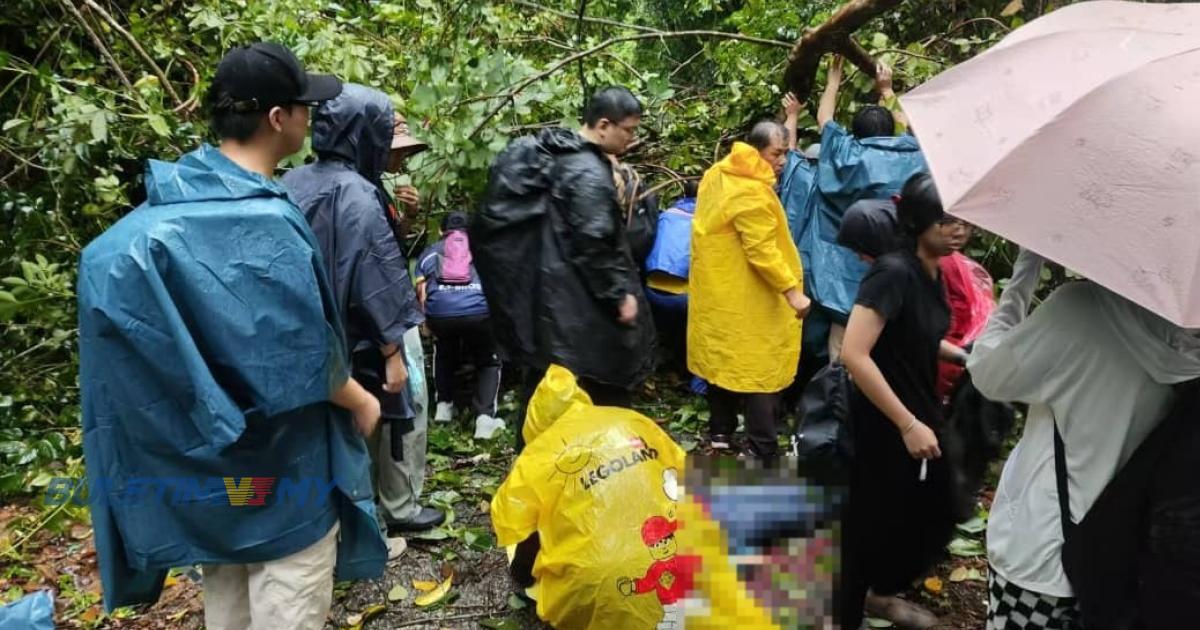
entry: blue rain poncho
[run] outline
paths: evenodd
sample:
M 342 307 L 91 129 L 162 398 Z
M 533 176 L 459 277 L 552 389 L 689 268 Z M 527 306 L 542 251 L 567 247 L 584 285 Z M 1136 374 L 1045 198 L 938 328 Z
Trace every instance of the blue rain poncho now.
M 330 393 L 345 383 L 348 374 L 343 333 L 315 239 L 303 217 L 277 183 L 238 167 L 213 147 L 205 146 L 173 163 L 150 161 L 147 176 L 148 200 L 84 248 L 78 284 L 84 447 L 96 544 L 106 609 L 157 600 L 168 568 L 198 564 L 252 563 L 279 559 L 313 545 L 340 520 L 337 566 L 340 579 L 374 578 L 382 573 L 388 553 L 375 520 L 368 454 L 347 413 L 329 403 Z M 228 481 L 245 489 L 246 477 L 275 478 L 262 506 L 239 501 Z
M 836 243 L 843 215 L 852 204 L 861 199 L 886 199 L 899 192 L 906 180 L 916 173 L 928 170 L 915 136 L 907 135 L 858 139 L 832 120 L 823 128 L 819 161 L 814 164 L 795 151 L 789 153 L 779 191 L 793 236 L 801 255 L 807 293 L 834 319 L 844 323 L 854 303 L 860 281 L 869 267 L 852 252 Z

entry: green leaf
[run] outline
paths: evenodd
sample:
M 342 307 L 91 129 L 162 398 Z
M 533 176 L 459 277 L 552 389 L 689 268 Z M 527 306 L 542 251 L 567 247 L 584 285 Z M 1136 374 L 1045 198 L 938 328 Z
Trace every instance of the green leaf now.
M 397 602 L 402 601 L 408 598 L 409 592 L 403 585 L 397 584 L 388 592 L 387 596 L 388 602 Z
M 947 547 L 948 551 L 953 555 L 963 557 L 976 557 L 984 555 L 985 551 L 983 545 L 979 540 L 963 538 L 960 537 L 953 540 Z
M 18 118 L 14 118 L 12 119 L 6 120 L 0 130 L 4 131 L 8 131 L 19 126 L 29 123 L 26 119 Z
M 868 627 L 873 628 L 891 628 L 895 625 L 890 621 L 885 619 L 873 618 L 868 618 L 866 619 Z
M 95 113 L 92 117 L 90 123 L 93 142 L 98 143 L 106 142 L 108 138 L 107 123 L 107 113 L 102 110 Z
M 979 534 L 985 531 L 987 526 L 985 519 L 977 516 L 966 522 L 958 524 L 957 527 L 959 531 L 972 535 Z
M 528 607 L 528 601 L 514 593 L 510 593 L 507 602 L 510 609 L 515 610 L 522 610 Z
M 412 538 L 428 541 L 440 541 L 449 539 L 450 535 L 446 530 L 439 527 L 428 531 L 412 535 Z
M 169 137 L 171 133 L 170 129 L 165 119 L 161 116 L 157 114 L 149 114 L 147 120 L 151 128 L 161 137 Z

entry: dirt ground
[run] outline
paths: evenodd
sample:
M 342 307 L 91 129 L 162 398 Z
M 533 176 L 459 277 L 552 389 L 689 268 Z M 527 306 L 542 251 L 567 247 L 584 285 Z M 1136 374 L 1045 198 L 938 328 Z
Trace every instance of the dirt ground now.
M 548 628 L 525 602 L 514 596 L 504 551 L 494 547 L 486 503 L 505 475 L 513 456 L 511 431 L 492 441 L 475 443 L 464 419 L 456 424 L 431 427 L 426 500 L 453 513 L 452 521 L 423 540 L 410 537 L 406 553 L 389 564 L 384 578 L 339 586 L 326 628 L 380 630 L 398 628 L 486 628 L 509 630 Z M 119 610 L 110 615 L 103 615 L 95 554 L 89 526 L 68 520 L 35 532 L 17 551 L 0 557 L 0 591 L 9 602 L 25 593 L 49 587 L 56 591 L 56 620 L 59 628 L 152 630 L 171 629 L 196 630 L 204 626 L 199 572 L 192 568 L 171 573 L 159 602 L 149 608 Z M 962 555 L 950 555 L 904 596 L 929 608 L 941 617 L 940 630 L 977 630 L 984 626 L 987 591 L 981 527 L 977 521 L 954 545 Z M 706 413 L 700 400 L 685 393 L 676 381 L 651 383 L 638 401 L 639 410 L 660 420 L 686 449 L 695 448 Z M 0 507 L 0 546 L 5 547 L 46 510 L 31 502 Z M 421 591 L 450 577 L 450 590 L 439 598 Z M 501 409 L 504 417 L 513 417 L 515 404 L 510 395 Z M 421 596 L 436 602 L 417 605 Z M 890 627 L 875 619 L 871 627 Z

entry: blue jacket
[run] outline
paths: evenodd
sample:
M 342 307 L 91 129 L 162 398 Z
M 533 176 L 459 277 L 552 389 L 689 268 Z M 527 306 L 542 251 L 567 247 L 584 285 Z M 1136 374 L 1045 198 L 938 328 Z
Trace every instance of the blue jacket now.
M 470 268 L 470 282 L 466 284 L 452 285 L 443 285 L 439 278 L 439 258 L 444 254 L 445 236 L 424 251 L 419 258 L 417 265 L 418 280 L 424 280 L 426 287 L 426 315 L 430 318 L 448 318 L 489 315 L 489 309 L 478 272 L 473 263 Z
M 78 284 L 84 445 L 93 523 L 106 609 L 157 600 L 167 568 L 202 563 L 254 563 L 282 558 L 314 544 L 339 520 L 338 576 L 346 580 L 380 576 L 388 553 L 375 519 L 367 449 L 345 412 L 327 402 L 347 378 L 345 341 L 316 241 L 305 220 L 278 184 L 239 167 L 211 146 L 204 146 L 174 163 L 150 161 L 147 176 L 148 200 L 84 248 Z M 229 486 L 246 487 L 247 477 L 275 478 L 261 506 Z
M 685 198 L 678 200 L 671 208 L 659 214 L 656 239 L 645 264 L 647 272 L 660 272 L 684 279 L 688 278 L 690 267 L 690 250 L 692 223 L 696 206 L 696 198 Z
M 851 204 L 861 199 L 886 199 L 898 192 L 911 175 L 928 169 L 915 137 L 910 135 L 857 139 L 834 121 L 823 128 L 819 161 L 815 165 L 795 151 L 789 153 L 780 185 L 780 193 L 793 237 L 801 254 L 806 290 L 813 299 L 836 319 L 844 322 L 853 306 L 859 285 L 868 268 L 853 252 L 836 244 L 842 217 Z

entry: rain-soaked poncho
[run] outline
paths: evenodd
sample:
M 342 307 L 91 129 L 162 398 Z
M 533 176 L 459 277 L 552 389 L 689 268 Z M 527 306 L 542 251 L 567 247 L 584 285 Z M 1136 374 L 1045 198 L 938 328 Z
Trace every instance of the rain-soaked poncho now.
M 801 287 L 803 275 L 799 256 L 789 234 L 783 210 L 773 188 L 776 179 L 769 163 L 750 145 L 735 142 L 731 154 L 708 170 L 701 183 L 693 228 L 687 342 L 689 371 L 724 389 L 744 393 L 771 393 L 781 391 L 793 382 L 799 362 L 801 323 L 783 295 L 788 288 Z
M 384 92 L 346 83 L 340 96 L 321 105 L 313 114 L 312 147 L 320 158 L 314 163 L 289 171 L 281 180 L 309 222 L 320 244 L 337 302 L 343 309 L 349 342 L 355 350 L 367 345 L 402 344 L 403 332 L 423 322 L 406 262 L 389 222 L 381 180 L 388 161 L 394 126 L 394 108 Z
M 706 514 L 703 507 L 681 494 L 678 483 L 684 474 L 685 452 L 652 420 L 628 409 L 593 406 L 569 370 L 552 364 L 531 400 L 524 429 L 527 445 L 493 499 L 490 512 L 499 545 L 517 544 L 537 532 L 542 546 L 531 571 L 537 580 L 533 589 L 539 617 L 560 630 L 637 630 L 673 627 L 685 618 L 687 628 L 775 629 L 767 612 L 749 597 L 725 555 L 726 542 L 718 524 Z M 695 609 L 685 605 L 685 601 L 699 604 Z
M 84 248 L 78 282 L 84 451 L 91 490 L 90 503 L 106 609 L 156 600 L 168 568 L 198 564 L 252 563 L 279 559 L 312 545 L 340 521 L 337 573 L 343 580 L 380 576 L 387 552 L 375 521 L 367 451 L 347 413 L 327 402 L 348 377 L 343 333 L 313 234 L 280 185 L 237 166 L 213 147 L 205 146 L 173 163 L 150 161 L 147 176 L 148 200 Z M 274 478 L 262 505 L 240 501 L 249 477 Z
M 852 204 L 861 199 L 885 199 L 898 192 L 910 176 L 927 168 L 915 137 L 909 135 L 857 139 L 837 123 L 831 121 L 825 125 L 822 133 L 820 158 L 815 166 L 800 154 L 793 151 L 789 154 L 780 191 L 793 238 L 800 251 L 808 294 L 836 319 L 844 322 L 853 306 L 859 285 L 868 268 L 855 254 L 837 244 L 836 239 L 843 215 Z

